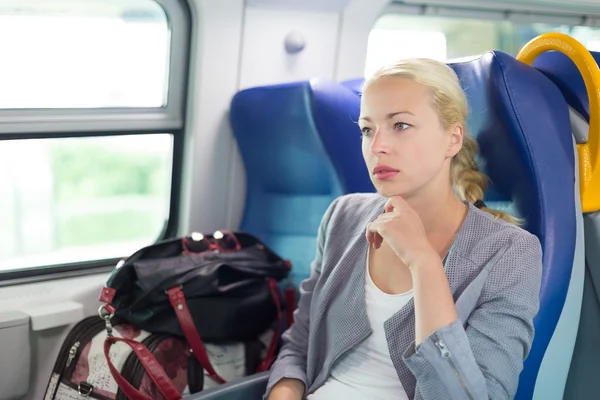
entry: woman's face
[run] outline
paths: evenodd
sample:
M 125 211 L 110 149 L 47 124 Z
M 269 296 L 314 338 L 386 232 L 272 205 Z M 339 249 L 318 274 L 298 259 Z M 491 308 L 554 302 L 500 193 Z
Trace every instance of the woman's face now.
M 436 183 L 449 185 L 449 171 L 451 158 L 460 150 L 462 143 L 462 127 L 458 126 L 447 130 L 443 128 L 433 107 L 428 88 L 408 78 L 400 77 L 383 77 L 371 82 L 365 89 L 362 96 L 359 125 L 363 134 L 362 153 L 372 181 L 378 192 L 387 197 L 398 195 L 408 198 L 416 195 Z

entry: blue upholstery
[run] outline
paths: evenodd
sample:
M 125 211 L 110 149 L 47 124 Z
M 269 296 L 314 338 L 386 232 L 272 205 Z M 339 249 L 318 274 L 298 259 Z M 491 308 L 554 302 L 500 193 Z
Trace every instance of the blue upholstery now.
M 450 64 L 459 76 L 470 102 L 471 112 L 469 128 L 480 144 L 482 169 L 490 176 L 492 182 L 485 198 L 491 206 L 505 208 L 527 219 L 526 228 L 540 238 L 544 253 L 544 270 L 540 297 L 541 307 L 535 321 L 536 337 L 521 377 L 517 399 L 532 399 L 540 365 L 564 304 L 572 269 L 576 234 L 574 186 L 574 160 L 567 106 L 558 89 L 541 73 L 500 52 L 487 52 L 478 59 Z M 311 110 L 311 91 L 308 82 L 248 90 L 237 95 L 232 106 L 232 124 L 246 164 L 248 180 L 248 200 L 243 228 L 256 233 L 278 245 L 277 250 L 285 256 L 298 251 L 311 254 L 295 255 L 300 260 L 312 259 L 313 252 L 307 250 L 305 242 L 291 238 L 313 235 L 325 202 L 344 190 L 342 182 L 349 182 L 335 169 L 352 164 L 350 160 L 340 160 L 339 155 L 325 156 L 333 142 L 319 137 L 316 126 L 315 108 Z M 294 208 L 285 206 L 289 197 L 295 206 L 308 210 L 305 221 L 297 217 L 293 226 L 288 225 Z M 355 94 L 360 94 L 360 79 L 340 84 Z M 189 399 L 236 399 L 234 395 L 220 398 L 217 390 L 205 396 L 200 394 Z M 318 104 L 343 104 L 347 94 L 340 94 Z M 305 199 L 319 198 L 317 206 Z M 353 148 L 348 157 L 359 157 Z M 289 177 L 293 176 L 295 185 L 291 185 Z M 355 110 L 348 110 L 352 118 Z M 318 169 L 309 163 L 318 163 Z M 278 169 L 288 171 L 282 175 Z M 277 98 L 269 102 L 268 97 Z
M 341 183 L 327 154 L 316 128 L 311 108 L 311 89 L 308 81 L 273 86 L 248 89 L 238 93 L 232 100 L 230 115 L 233 132 L 243 159 L 246 171 L 247 189 L 245 209 L 240 229 L 256 235 L 283 257 L 292 260 L 292 279 L 295 284 L 308 277 L 316 243 L 316 234 L 322 215 L 332 200 L 342 194 Z
M 340 82 L 340 84 L 344 86 L 352 91 L 357 94 L 362 94 L 362 86 L 364 82 L 364 78 L 355 78 L 357 79 L 352 79 Z
M 360 129 L 357 124 L 360 113 L 360 98 L 357 93 L 339 84 L 324 80 L 312 80 L 311 84 L 313 96 L 312 107 L 314 119 L 323 142 L 341 180 L 344 193 L 374 192 L 375 190 L 362 157 L 361 136 Z
M 600 337 L 598 333 L 600 326 L 600 259 L 597 252 L 600 227 L 598 213 L 592 213 L 585 216 L 585 241 L 586 245 L 585 254 L 585 279 L 578 334 L 571 362 L 569 375 L 564 395 L 565 400 L 588 398 L 596 398 L 600 389 L 600 382 L 597 378 L 597 373 L 600 363 L 598 356 L 600 349 Z M 585 85 L 580 73 L 573 62 L 565 54 L 558 52 L 546 52 L 537 57 L 533 65 L 551 79 L 560 89 L 569 105 L 589 123 L 589 101 Z M 600 52 L 590 52 L 596 61 L 600 63 Z
M 300 82 L 248 89 L 240 92 L 232 99 L 230 117 L 233 131 L 245 165 L 247 180 L 247 197 L 241 229 L 257 235 L 284 258 L 289 258 L 293 264 L 292 281 L 297 285 L 310 274 L 310 264 L 315 255 L 316 237 L 319 223 L 326 209 L 333 199 L 344 193 L 374 190 L 361 157 L 360 131 L 356 123 L 360 106 L 360 98 L 354 93 L 339 85 L 320 80 L 310 82 Z
M 468 127 L 480 144 L 484 172 L 490 177 L 492 183 L 486 197 L 526 218 L 526 229 L 538 236 L 542 244 L 544 267 L 540 299 L 540 310 L 535 322 L 536 334 L 532 350 L 526 361 L 521 377 L 517 399 L 532 399 L 539 368 L 562 311 L 570 281 L 575 249 L 576 224 L 574 191 L 575 167 L 568 109 L 560 91 L 544 75 L 501 52 L 488 52 L 477 60 L 450 64 L 458 75 L 469 100 L 471 111 Z
M 533 66 L 547 76 L 558 86 L 569 105 L 582 116 L 585 120 L 589 121 L 589 102 L 585 85 L 580 73 L 573 62 L 563 53 L 555 51 L 542 53 L 534 61 Z M 600 53 L 596 52 L 590 52 L 596 61 L 600 62 Z

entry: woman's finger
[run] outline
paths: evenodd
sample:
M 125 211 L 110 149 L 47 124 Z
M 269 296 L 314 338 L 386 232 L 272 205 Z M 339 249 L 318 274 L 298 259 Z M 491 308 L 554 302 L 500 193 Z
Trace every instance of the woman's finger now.
M 406 202 L 400 195 L 396 195 L 389 198 L 385 205 L 384 209 L 388 212 L 394 210 L 398 211 L 399 212 L 407 207 L 411 208 L 410 207 Z
M 374 236 L 374 245 L 375 249 L 379 249 L 381 247 L 383 240 L 382 236 L 378 233 L 375 233 Z
M 369 223 L 365 232 L 366 239 L 369 244 L 369 245 L 373 244 L 373 232 L 371 232 L 371 223 Z
M 381 214 L 374 222 L 380 223 L 384 223 L 400 217 L 400 214 L 396 212 L 391 212 L 389 213 Z
M 390 217 L 383 218 L 381 217 L 367 225 L 366 234 L 367 240 L 369 244 L 374 246 L 376 249 L 380 248 L 383 241 L 382 237 L 378 231 L 381 226 L 391 219 Z

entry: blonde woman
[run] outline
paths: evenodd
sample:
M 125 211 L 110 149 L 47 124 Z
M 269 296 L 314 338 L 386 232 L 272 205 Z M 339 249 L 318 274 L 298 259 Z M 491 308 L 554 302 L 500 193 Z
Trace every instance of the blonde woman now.
M 364 84 L 360 121 L 364 160 L 378 193 L 346 195 L 333 202 L 322 219 L 311 277 L 301 284 L 301 297 L 293 325 L 284 335 L 284 346 L 271 370 L 266 396 L 269 400 L 378 399 L 511 399 L 516 393 L 520 373 L 534 338 L 533 318 L 538 312 L 542 265 L 541 247 L 538 238 L 517 226 L 519 221 L 507 214 L 487 208 L 482 199 L 487 180 L 473 161 L 478 145 L 465 129 L 469 106 L 454 71 L 445 64 L 427 59 L 408 59 L 380 70 Z

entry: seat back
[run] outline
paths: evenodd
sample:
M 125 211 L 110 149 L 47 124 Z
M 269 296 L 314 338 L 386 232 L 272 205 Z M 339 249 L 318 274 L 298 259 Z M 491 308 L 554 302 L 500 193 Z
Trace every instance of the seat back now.
M 578 321 L 574 321 L 579 327 L 569 374 L 564 396 L 565 400 L 597 397 L 600 390 L 600 380 L 598 380 L 596 371 L 600 368 L 600 361 L 597 356 L 600 348 L 600 290 L 600 211 L 584 215 L 585 245 L 585 279 L 582 296 L 581 314 Z M 590 105 L 585 85 L 582 77 L 576 66 L 567 56 L 560 52 L 546 52 L 537 57 L 532 66 L 543 73 L 559 87 L 571 110 L 571 124 L 574 136 L 579 144 L 587 142 L 590 116 Z M 600 62 L 600 52 L 591 52 L 596 62 Z
M 310 274 L 310 264 L 315 255 L 316 237 L 320 221 L 329 204 L 337 197 L 345 193 L 369 190 L 370 181 L 360 153 L 360 130 L 356 123 L 361 101 L 356 94 L 337 84 L 323 80 L 315 80 L 247 89 L 236 94 L 231 103 L 230 118 L 233 130 L 246 170 L 247 192 L 241 229 L 255 234 L 278 253 L 292 262 L 292 281 L 296 286 Z
M 525 228 L 540 238 L 543 250 L 543 275 L 540 296 L 540 310 L 535 319 L 535 340 L 521 374 L 517 399 L 537 398 L 561 398 L 568 372 L 568 364 L 563 365 L 571 356 L 577 326 L 562 328 L 559 336 L 553 339 L 569 290 L 574 263 L 577 232 L 576 211 L 578 207 L 575 192 L 575 159 L 567 105 L 558 88 L 544 75 L 501 52 L 488 52 L 476 60 L 450 63 L 460 79 L 470 103 L 469 129 L 479 143 L 482 169 L 490 178 L 491 183 L 485 195 L 486 201 L 491 207 L 508 211 L 527 220 Z M 561 364 L 554 365 L 540 373 L 540 367 L 545 357 L 553 358 L 555 353 L 565 358 Z M 550 339 L 564 343 L 564 347 L 549 347 Z M 549 397 L 541 397 L 541 392 L 553 394 Z M 575 305 L 571 311 L 578 312 Z

